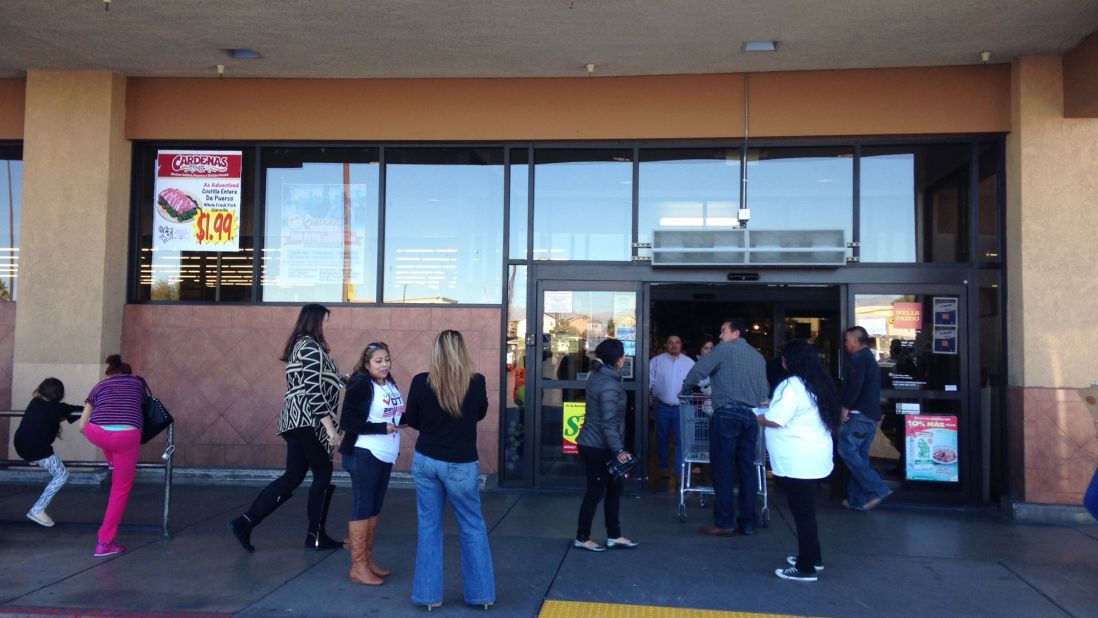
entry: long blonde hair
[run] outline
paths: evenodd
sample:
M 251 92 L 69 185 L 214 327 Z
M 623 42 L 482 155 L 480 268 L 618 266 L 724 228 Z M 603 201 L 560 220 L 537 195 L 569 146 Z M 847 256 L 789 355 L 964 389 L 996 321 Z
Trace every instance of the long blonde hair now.
M 460 332 L 455 330 L 443 330 L 435 339 L 430 352 L 428 378 L 428 383 L 434 392 L 442 408 L 455 417 L 462 417 L 461 407 L 468 390 L 474 372 L 473 361 Z

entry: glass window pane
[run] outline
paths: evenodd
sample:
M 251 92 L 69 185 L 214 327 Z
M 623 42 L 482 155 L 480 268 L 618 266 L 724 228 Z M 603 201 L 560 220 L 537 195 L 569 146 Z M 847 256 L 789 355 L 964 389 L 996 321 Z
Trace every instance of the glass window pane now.
M 527 267 L 523 265 L 509 266 L 507 301 L 508 315 L 506 342 L 506 360 L 507 374 L 504 398 L 506 402 L 504 425 L 505 430 L 503 476 L 505 484 L 522 484 L 526 467 L 525 440 L 525 416 L 527 388 L 532 396 L 534 385 L 533 376 L 527 376 L 528 360 L 526 356 L 527 347 L 525 341 L 528 330 L 527 313 Z
M 882 389 L 952 391 L 961 391 L 960 321 L 964 318 L 960 315 L 958 297 L 921 295 L 857 294 L 855 298 L 855 324 L 866 329 L 870 337 L 870 346 L 880 365 Z M 939 299 L 939 312 L 952 300 L 952 326 L 935 326 L 935 298 Z
M 379 169 L 377 149 L 320 149 L 270 149 L 263 152 L 266 193 L 262 283 L 263 300 L 269 302 L 373 302 L 376 295 L 376 279 Z
M 594 351 L 597 345 L 607 338 L 616 338 L 622 341 L 625 349 L 626 363 L 622 373 L 626 380 L 635 379 L 636 334 L 636 292 L 627 291 L 545 291 L 543 301 L 543 343 L 548 345 L 543 361 L 544 378 L 563 380 L 585 380 L 589 371 L 598 364 L 595 360 Z
M 466 303 L 499 304 L 502 295 L 501 284 L 503 245 L 504 170 L 502 149 L 480 148 L 406 148 L 386 150 L 385 272 L 384 298 L 387 303 Z
M 632 150 L 538 150 L 535 154 L 534 260 L 592 260 L 623 261 L 631 258 L 632 218 Z
M 527 149 L 511 149 L 510 154 L 509 234 L 509 259 L 516 260 L 526 260 L 528 248 L 529 164 L 529 154 Z
M 653 229 L 659 227 L 708 227 L 737 226 L 740 194 L 740 149 L 691 149 L 687 150 L 642 150 L 640 154 L 639 181 L 638 242 L 651 242 Z
M 871 147 L 863 148 L 860 163 L 860 255 L 862 262 L 949 262 L 967 259 L 967 219 L 971 149 L 969 144 Z
M 747 163 L 747 200 L 751 216 L 749 225 L 750 229 L 832 229 L 843 230 L 846 242 L 852 240 L 853 209 L 853 150 L 849 148 L 757 148 L 748 150 Z
M 999 143 L 989 143 L 980 145 L 979 158 L 979 191 L 978 254 L 981 261 L 988 262 L 1001 262 L 1001 227 L 999 201 L 999 189 L 1001 162 L 1001 149 Z
M 0 149 L 0 302 L 12 301 L 16 300 L 18 288 L 18 257 L 22 184 L 22 167 L 21 154 L 16 148 L 11 149 Z
M 917 398 L 881 398 L 882 414 L 878 432 L 870 453 L 874 468 L 886 482 L 902 483 L 902 487 L 947 493 L 959 491 L 962 468 L 972 453 L 966 451 L 964 445 L 969 443 L 959 435 L 963 425 L 960 421 L 962 405 L 960 401 Z
M 255 198 L 253 190 L 256 172 L 253 149 L 243 148 L 239 240 L 239 252 L 202 252 L 154 249 L 152 236 L 154 224 L 156 163 L 156 149 L 134 150 L 140 162 L 142 182 L 145 192 L 138 200 L 138 226 L 140 231 L 139 270 L 137 301 L 150 301 L 252 302 L 255 238 Z M 225 146 L 224 150 L 233 150 L 232 146 Z

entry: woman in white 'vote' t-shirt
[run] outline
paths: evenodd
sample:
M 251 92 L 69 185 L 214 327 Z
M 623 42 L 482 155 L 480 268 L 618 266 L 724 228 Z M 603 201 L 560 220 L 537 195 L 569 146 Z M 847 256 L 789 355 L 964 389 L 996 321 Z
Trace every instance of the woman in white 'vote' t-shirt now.
M 392 467 L 399 455 L 400 437 L 398 426 L 405 407 L 404 399 L 390 373 L 392 359 L 386 343 L 369 343 L 363 352 L 347 385 L 339 426 L 345 433 L 340 449 L 344 468 L 348 471 L 352 481 L 353 513 L 348 525 L 353 566 L 348 576 L 352 582 L 368 585 L 380 585 L 390 572 L 376 564 L 373 557 L 377 520 L 388 485 Z

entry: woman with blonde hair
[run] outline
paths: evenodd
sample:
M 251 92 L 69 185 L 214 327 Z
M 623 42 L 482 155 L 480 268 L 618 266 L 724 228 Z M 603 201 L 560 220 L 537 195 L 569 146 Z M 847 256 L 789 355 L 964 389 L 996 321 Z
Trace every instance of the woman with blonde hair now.
M 442 524 L 445 504 L 448 499 L 457 519 L 460 534 L 462 571 L 465 604 L 488 607 L 495 602 L 494 572 L 487 532 L 481 508 L 479 485 L 476 423 L 485 418 L 488 405 L 485 377 L 474 372 L 472 360 L 460 331 L 444 330 L 436 337 L 430 350 L 429 371 L 415 376 L 410 384 L 406 411 L 400 422 L 420 431 L 414 452 L 413 469 L 417 495 L 418 541 L 411 602 L 431 608 L 441 606 L 443 587 L 443 539 Z

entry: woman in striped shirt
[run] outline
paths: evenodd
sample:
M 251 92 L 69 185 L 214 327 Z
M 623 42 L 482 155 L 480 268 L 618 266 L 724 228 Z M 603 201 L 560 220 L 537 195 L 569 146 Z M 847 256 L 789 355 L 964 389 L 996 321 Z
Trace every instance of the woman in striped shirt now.
M 140 449 L 143 420 L 142 407 L 146 392 L 145 380 L 132 374 L 131 366 L 123 362 L 120 354 L 107 357 L 106 377 L 94 387 L 88 395 L 78 427 L 88 440 L 103 451 L 106 460 L 113 468 L 112 482 L 108 504 L 98 536 L 94 557 L 103 557 L 123 552 L 126 548 L 115 542 L 118 527 L 123 517 L 134 481 Z

